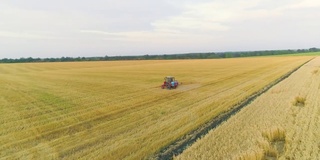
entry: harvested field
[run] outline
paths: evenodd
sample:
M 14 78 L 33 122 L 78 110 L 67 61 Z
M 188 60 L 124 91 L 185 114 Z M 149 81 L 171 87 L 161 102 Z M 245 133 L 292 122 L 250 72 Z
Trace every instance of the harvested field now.
M 59 159 L 63 158 L 74 159 L 139 159 L 150 158 L 163 147 L 196 128 L 223 112 L 228 110 L 268 84 L 312 58 L 313 57 L 265 57 L 263 58 L 252 58 L 207 60 L 141 61 L 95 62 L 60 63 L 1 64 L 0 68 L 0 154 L 0 158 L 9 159 L 29 158 L 34 159 Z M 159 89 L 165 75 L 174 75 L 183 85 L 176 90 L 165 90 Z M 307 98 L 305 106 L 291 110 L 307 108 L 310 103 Z M 312 70 L 309 75 L 317 76 L 318 72 L 313 74 Z M 291 98 L 290 104 L 291 106 L 295 96 Z
M 234 159 L 238 160 L 273 159 L 319 159 L 320 155 L 320 129 L 319 131 L 320 123 L 320 74 L 314 71 L 320 69 L 320 56 L 302 67 L 288 78 L 278 84 L 262 95 L 253 102 L 220 126 L 213 130 L 208 134 L 186 150 L 180 155 L 174 158 L 177 159 Z

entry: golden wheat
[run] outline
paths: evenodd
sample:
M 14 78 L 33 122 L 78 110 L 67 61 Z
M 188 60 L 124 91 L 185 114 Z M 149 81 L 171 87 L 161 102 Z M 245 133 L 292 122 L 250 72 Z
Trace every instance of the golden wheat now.
M 14 64 L 0 64 L 0 158 L 9 159 L 60 159 L 64 158 L 73 159 L 137 159 L 148 158 L 163 147 L 233 106 L 281 76 L 310 59 L 312 57 L 270 57 L 266 58 L 253 58 L 210 60 L 139 61 L 99 62 Z M 173 75 L 184 84 L 175 90 L 164 90 L 160 89 L 163 77 L 169 75 Z M 256 155 L 257 150 L 251 150 L 248 155 Z
M 183 159 L 222 159 L 256 160 L 265 159 L 319 159 L 320 155 L 319 145 L 320 143 L 320 85 L 320 75 L 312 72 L 315 68 L 320 68 L 320 56 L 305 65 L 298 70 L 289 77 L 272 88 L 223 124 L 212 131 L 202 139 L 198 141 L 183 153 L 175 158 L 180 160 Z

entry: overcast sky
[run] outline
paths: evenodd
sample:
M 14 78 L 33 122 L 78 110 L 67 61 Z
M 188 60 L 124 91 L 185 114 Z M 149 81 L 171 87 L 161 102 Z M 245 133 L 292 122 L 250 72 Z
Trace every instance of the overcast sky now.
M 41 57 L 58 57 L 99 56 L 161 54 L 200 52 L 241 51 L 254 50 L 289 49 L 320 47 L 320 0 L 314 0 L 157 0 L 37 0 L 1 0 L 0 5 L 0 58 Z

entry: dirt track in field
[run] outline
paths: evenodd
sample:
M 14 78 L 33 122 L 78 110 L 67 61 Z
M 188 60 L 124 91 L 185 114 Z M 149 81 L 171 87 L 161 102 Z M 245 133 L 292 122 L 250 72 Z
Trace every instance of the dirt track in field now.
M 202 137 L 207 134 L 210 130 L 214 129 L 227 120 L 232 116 L 239 112 L 241 109 L 245 107 L 261 95 L 277 84 L 287 78 L 296 71 L 309 62 L 314 59 L 311 59 L 281 77 L 268 85 L 261 90 L 250 96 L 245 100 L 238 104 L 228 111 L 220 114 L 220 115 L 203 125 L 197 129 L 187 134 L 183 137 L 177 140 L 171 144 L 162 149 L 159 153 L 154 156 L 153 159 L 165 160 L 169 159 L 173 159 L 173 156 L 181 154 L 186 148 L 196 142 L 196 140 Z M 183 86 L 184 85 L 179 86 L 179 90 L 189 90 L 193 88 L 200 87 L 195 84 L 190 84 Z

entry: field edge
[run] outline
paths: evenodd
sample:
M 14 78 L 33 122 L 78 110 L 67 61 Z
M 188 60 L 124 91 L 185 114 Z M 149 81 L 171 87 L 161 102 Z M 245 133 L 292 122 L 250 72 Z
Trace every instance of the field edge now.
M 200 126 L 196 129 L 186 134 L 182 137 L 178 139 L 170 144 L 160 149 L 151 159 L 166 160 L 171 159 L 175 156 L 176 156 L 180 154 L 199 139 L 203 137 L 210 131 L 214 129 L 224 122 L 228 120 L 230 117 L 236 114 L 242 109 L 248 105 L 257 98 L 261 95 L 266 92 L 274 86 L 276 85 L 287 78 L 303 66 L 313 60 L 316 57 L 314 57 L 295 68 L 274 81 L 270 83 L 260 90 L 249 96 L 244 100 L 237 105 L 234 106 L 229 110 L 220 114 L 211 120 L 204 124 Z

